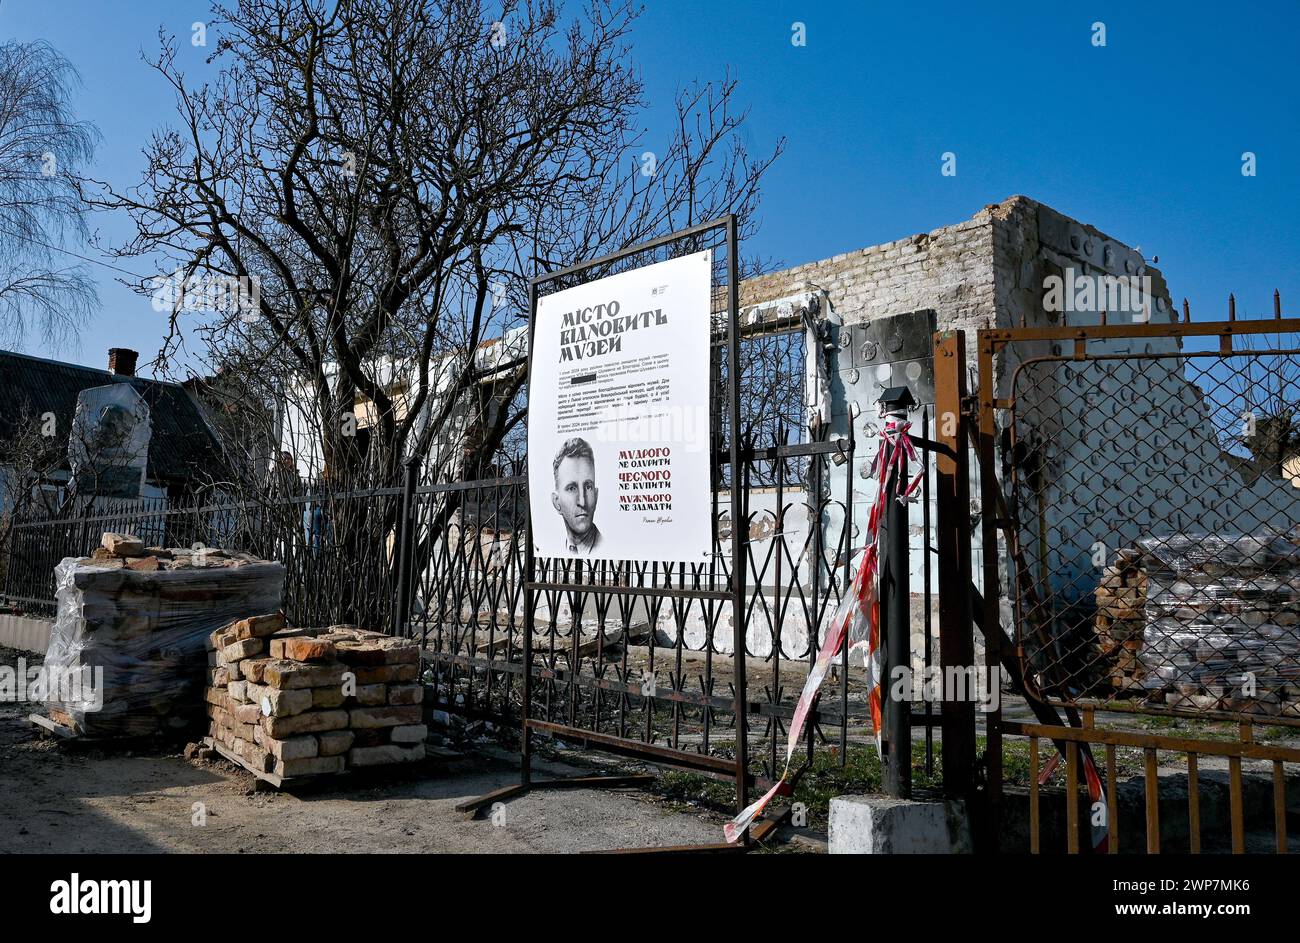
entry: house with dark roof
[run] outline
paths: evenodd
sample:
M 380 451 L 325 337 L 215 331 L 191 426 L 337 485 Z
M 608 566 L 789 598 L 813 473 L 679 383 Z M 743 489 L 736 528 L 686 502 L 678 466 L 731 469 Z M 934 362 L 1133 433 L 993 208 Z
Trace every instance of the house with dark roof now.
M 62 490 L 73 480 L 78 451 L 85 451 L 84 441 L 75 438 L 74 430 L 86 420 L 87 404 L 107 398 L 144 404 L 148 428 L 140 431 L 140 441 L 147 437 L 147 449 L 141 448 L 142 477 L 138 472 L 126 490 L 139 490 L 139 495 L 121 495 L 121 480 L 115 482 L 116 496 L 180 498 L 192 494 L 211 481 L 221 479 L 225 462 L 220 444 L 196 394 L 185 385 L 135 376 L 137 352 L 123 348 L 110 349 L 107 371 L 0 350 L 0 444 L 19 442 L 25 427 L 37 422 L 52 439 L 47 449 L 55 458 L 42 476 L 42 487 Z M 78 486 L 82 492 L 88 487 L 79 475 Z M 6 464 L 14 460 L 12 456 L 0 460 Z

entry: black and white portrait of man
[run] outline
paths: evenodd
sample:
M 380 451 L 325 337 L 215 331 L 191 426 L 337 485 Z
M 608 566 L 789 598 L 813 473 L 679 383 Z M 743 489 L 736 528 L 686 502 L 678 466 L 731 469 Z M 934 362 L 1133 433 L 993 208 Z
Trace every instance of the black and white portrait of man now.
M 563 520 L 566 528 L 566 547 L 571 554 L 590 555 L 599 545 L 601 535 L 593 520 L 598 498 L 593 452 L 587 441 L 577 436 L 566 440 L 556 454 L 553 462 L 554 482 L 552 504 Z

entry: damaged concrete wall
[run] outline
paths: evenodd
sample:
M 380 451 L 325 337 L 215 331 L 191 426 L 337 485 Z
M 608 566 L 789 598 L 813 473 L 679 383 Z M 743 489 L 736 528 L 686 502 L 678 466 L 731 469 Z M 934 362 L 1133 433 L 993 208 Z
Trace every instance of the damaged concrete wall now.
M 820 617 L 812 616 L 822 632 L 831 610 L 825 603 L 833 572 L 843 579 L 845 545 L 855 550 L 850 564 L 856 563 L 875 494 L 873 484 L 861 476 L 879 441 L 878 399 L 884 388 L 904 381 L 933 414 L 933 374 L 927 358 L 932 330 L 959 329 L 971 331 L 993 324 L 996 316 L 994 254 L 995 207 L 986 207 L 969 220 L 926 233 L 800 265 L 743 282 L 740 293 L 742 312 L 783 299 L 816 298 L 821 302 L 818 316 L 830 322 L 831 439 L 854 437 L 856 452 L 853 462 L 830 466 L 823 495 L 829 502 L 821 518 L 822 562 L 817 588 Z M 798 586 L 790 585 L 789 566 L 783 572 L 779 589 L 774 567 L 767 568 L 762 602 L 752 608 L 747 636 L 750 653 L 762 657 L 773 652 L 773 615 L 779 611 L 782 655 L 791 658 L 807 657 L 809 614 L 813 612 L 813 554 L 809 519 L 817 517 L 808 496 L 792 489 L 785 494 L 782 534 L 786 551 L 799 567 Z M 751 539 L 759 567 L 775 553 L 775 495 L 763 489 L 750 493 Z M 920 590 L 924 563 L 923 508 L 919 501 L 910 507 L 913 585 Z M 715 648 L 730 653 L 732 630 L 729 606 L 712 632 Z M 707 639 L 706 619 L 694 610 L 687 620 L 686 639 L 693 647 Z M 660 640 L 671 645 L 677 635 L 673 620 L 659 620 Z M 916 613 L 913 648 L 923 651 L 923 613 Z M 852 522 L 845 535 L 845 504 L 851 486 Z
M 1125 360 L 1025 363 L 1039 357 L 1070 356 L 1058 342 L 1018 343 L 998 360 L 998 397 L 1017 399 L 1017 439 L 1026 446 L 1015 453 L 1022 479 L 1034 481 L 1021 503 L 1022 544 L 1035 572 L 1048 584 L 1046 590 L 1066 603 L 1090 596 L 1097 581 L 1094 553 L 1099 544 L 1109 560 L 1140 537 L 1176 533 L 1247 533 L 1263 529 L 1290 529 L 1300 522 L 1300 493 L 1284 481 L 1262 477 L 1245 480 L 1217 441 L 1216 426 L 1223 426 L 1222 404 L 1214 404 L 1194 381 L 1210 362 L 1187 355 L 1177 338 L 1160 337 L 1147 340 L 1089 340 L 1088 356 L 1124 355 Z M 1107 312 L 1107 323 L 1175 324 L 1180 317 L 1161 272 L 1147 264 L 1139 252 L 1044 205 L 1022 198 L 1003 204 L 993 219 L 998 323 L 1038 325 L 1095 325 L 1101 323 L 1101 310 L 1044 311 L 1043 296 L 1045 280 L 1072 272 L 1090 279 L 1150 276 L 1150 304 L 1142 314 Z
M 967 221 L 753 279 L 741 285 L 742 306 L 801 292 L 820 292 L 827 303 L 823 316 L 837 323 L 831 329 L 831 438 L 854 437 L 855 455 L 851 464 L 831 465 L 826 488 L 829 504 L 821 521 L 825 563 L 817 591 L 823 598 L 830 589 L 830 572 L 843 573 L 844 499 L 851 485 L 852 517 L 847 543 L 854 551 L 850 564 L 856 564 L 875 495 L 875 484 L 862 476 L 878 446 L 880 419 L 877 401 L 885 387 L 905 383 L 933 418 L 933 373 L 929 355 L 932 331 L 958 329 L 971 332 L 996 323 L 996 275 L 994 261 L 995 207 L 987 207 Z M 804 605 L 788 608 L 780 631 L 784 656 L 805 656 L 809 639 Z M 924 507 L 919 500 L 909 507 L 913 591 L 921 591 L 925 561 Z M 771 608 L 755 607 L 749 627 L 749 646 L 753 655 L 768 655 L 772 648 Z M 924 651 L 924 613 L 918 609 L 914 616 L 913 650 Z M 800 580 L 803 599 L 812 596 L 812 568 L 805 563 Z M 756 553 L 762 559 L 766 537 L 755 532 Z M 787 540 L 803 540 L 805 533 L 791 534 L 787 525 Z M 919 409 L 913 418 L 919 435 L 922 414 Z M 804 527 L 809 516 L 806 501 L 802 506 Z M 934 519 L 935 507 L 931 498 L 930 517 Z

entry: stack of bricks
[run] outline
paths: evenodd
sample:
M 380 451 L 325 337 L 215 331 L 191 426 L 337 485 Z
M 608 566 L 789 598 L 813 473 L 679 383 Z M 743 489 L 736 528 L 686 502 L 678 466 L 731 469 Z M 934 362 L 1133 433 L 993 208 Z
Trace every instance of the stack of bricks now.
M 259 776 L 283 780 L 340 773 L 347 769 L 421 760 L 424 756 L 427 728 L 424 723 L 417 646 L 407 640 L 342 626 L 325 629 L 288 629 L 280 612 L 241 620 L 210 634 L 209 683 L 206 693 L 212 745 Z
M 1139 657 L 1145 629 L 1145 605 L 1147 589 L 1147 576 L 1141 567 L 1142 555 L 1138 550 L 1126 549 L 1119 552 L 1115 563 L 1107 567 L 1095 592 L 1096 608 L 1095 627 L 1103 661 L 1109 672 L 1109 685 L 1122 691 L 1140 691 L 1144 670 Z

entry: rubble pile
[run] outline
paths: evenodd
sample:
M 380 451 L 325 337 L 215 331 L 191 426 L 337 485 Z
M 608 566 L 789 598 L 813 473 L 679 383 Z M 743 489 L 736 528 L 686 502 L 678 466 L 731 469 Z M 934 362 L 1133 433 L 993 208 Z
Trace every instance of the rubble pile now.
M 60 684 L 49 701 L 48 718 L 68 733 L 84 737 L 113 738 L 181 733 L 201 723 L 205 641 L 213 629 L 252 613 L 280 608 L 284 577 L 282 565 L 247 554 L 211 548 L 189 550 L 148 547 L 131 535 L 106 533 L 90 558 L 65 558 L 56 568 L 57 614 L 44 664 L 51 676 L 65 679 L 88 678 L 89 685 Z
M 1142 683 L 1154 701 L 1163 698 L 1166 705 L 1201 711 L 1222 710 L 1300 717 L 1300 548 L 1288 535 L 1259 534 L 1253 535 L 1176 535 L 1139 540 L 1147 578 L 1143 638 L 1139 657 L 1143 669 Z
M 205 697 L 211 722 L 209 744 L 260 777 L 279 784 L 284 780 L 340 773 L 346 769 L 422 760 L 428 731 L 423 719 L 422 686 L 419 682 L 419 646 L 408 640 L 342 626 L 319 629 L 287 628 L 280 612 L 241 619 L 210 634 L 209 683 Z

